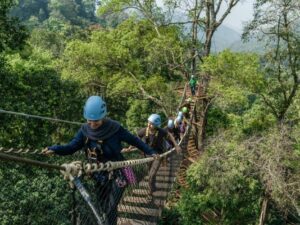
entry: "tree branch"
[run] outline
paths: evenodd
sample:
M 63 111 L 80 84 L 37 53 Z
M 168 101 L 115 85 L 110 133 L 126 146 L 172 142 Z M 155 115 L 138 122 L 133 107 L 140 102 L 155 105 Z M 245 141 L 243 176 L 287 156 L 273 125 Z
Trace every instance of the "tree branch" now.
M 153 102 L 161 108 L 165 116 L 167 117 L 169 116 L 165 107 L 166 104 L 165 104 L 160 100 L 154 97 L 147 93 L 147 92 L 142 86 L 137 79 L 135 75 L 131 72 L 128 73 L 133 77 L 133 78 L 136 82 L 136 83 L 142 94 L 145 98 Z

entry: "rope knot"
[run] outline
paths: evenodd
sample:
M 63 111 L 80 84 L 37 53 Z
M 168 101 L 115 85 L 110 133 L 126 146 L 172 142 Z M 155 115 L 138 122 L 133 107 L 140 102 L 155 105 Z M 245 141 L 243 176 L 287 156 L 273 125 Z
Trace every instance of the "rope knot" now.
M 64 176 L 64 180 L 68 180 L 71 188 L 74 188 L 74 184 L 72 182 L 74 178 L 74 177 L 78 177 L 82 175 L 83 166 L 81 161 L 74 161 L 74 162 L 62 164 L 62 168 L 63 167 L 66 169 L 60 171 L 63 175 Z

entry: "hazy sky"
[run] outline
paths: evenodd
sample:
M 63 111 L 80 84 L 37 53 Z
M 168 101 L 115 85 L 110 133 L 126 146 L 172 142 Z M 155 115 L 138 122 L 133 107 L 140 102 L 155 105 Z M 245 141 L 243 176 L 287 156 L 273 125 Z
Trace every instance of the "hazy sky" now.
M 226 18 L 223 24 L 240 32 L 242 31 L 243 23 L 251 19 L 252 18 L 253 8 L 253 3 L 256 1 L 254 0 L 240 0 L 240 2 L 235 6 L 231 12 Z M 162 4 L 163 0 L 156 0 L 159 6 L 160 6 L 164 5 Z
M 253 3 L 256 1 L 254 0 L 242 0 L 242 1 L 238 3 L 224 21 L 224 25 L 225 25 L 238 31 L 242 31 L 243 23 L 247 21 L 252 19 L 253 7 Z

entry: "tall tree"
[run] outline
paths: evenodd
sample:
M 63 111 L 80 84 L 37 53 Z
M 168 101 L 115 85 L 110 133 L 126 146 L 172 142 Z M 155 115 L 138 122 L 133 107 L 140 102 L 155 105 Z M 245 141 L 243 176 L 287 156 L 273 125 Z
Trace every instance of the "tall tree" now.
M 210 54 L 212 39 L 215 32 L 222 23 L 233 8 L 240 0 L 166 0 L 161 2 L 165 5 L 162 7 L 158 6 L 156 0 L 107 0 L 102 2 L 102 6 L 100 8 L 100 13 L 122 11 L 132 9 L 141 16 L 149 20 L 156 31 L 158 36 L 163 36 L 158 29 L 162 26 L 167 26 L 173 24 L 180 25 L 184 25 L 185 28 L 190 28 L 191 30 L 187 36 L 189 39 L 189 46 L 187 46 L 183 59 L 179 62 L 169 61 L 165 56 L 164 60 L 170 71 L 175 68 L 180 70 L 182 75 L 188 79 L 192 73 L 198 75 L 204 88 L 202 94 L 206 96 L 210 78 L 206 75 L 200 77 L 199 68 L 198 64 L 202 61 L 202 58 Z M 199 110 L 203 119 L 200 121 L 201 127 L 198 138 L 199 140 L 198 147 L 202 149 L 205 139 L 205 135 L 208 107 L 210 104 L 209 99 L 206 99 L 199 104 Z M 200 40 L 199 36 L 202 31 L 205 35 L 204 41 Z M 182 19 L 179 20 L 174 19 L 174 15 Z M 177 55 L 175 51 L 173 55 Z
M 251 34 L 261 39 L 263 38 L 267 39 L 267 52 L 262 61 L 263 68 L 266 75 L 265 78 L 266 89 L 261 91 L 259 94 L 266 105 L 277 119 L 280 122 L 284 120 L 289 109 L 296 95 L 299 88 L 299 78 L 300 65 L 299 61 L 300 53 L 300 33 L 299 29 L 300 15 L 300 2 L 297 0 L 256 0 L 254 18 L 246 27 L 244 34 L 244 38 L 249 38 Z

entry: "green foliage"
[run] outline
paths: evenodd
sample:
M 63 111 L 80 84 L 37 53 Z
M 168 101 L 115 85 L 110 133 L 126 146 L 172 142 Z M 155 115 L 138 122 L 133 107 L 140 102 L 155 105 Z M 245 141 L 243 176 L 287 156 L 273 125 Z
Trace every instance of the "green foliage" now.
M 199 160 L 189 168 L 188 173 L 189 189 L 185 189 L 176 209 L 180 212 L 181 224 L 257 224 L 258 219 L 261 211 L 261 205 L 262 199 L 268 196 L 269 200 L 267 215 L 266 224 L 282 224 L 284 220 L 284 215 L 288 215 L 290 222 L 295 223 L 299 222 L 299 216 L 297 213 L 299 210 L 299 192 L 296 191 L 300 184 L 297 180 L 299 179 L 299 157 L 297 148 L 294 150 L 292 146 L 297 146 L 295 137 L 299 134 L 298 129 L 293 129 L 294 133 L 290 133 L 289 129 L 285 127 L 272 127 L 274 128 L 261 132 L 261 136 L 256 136 L 258 132 L 256 131 L 254 136 L 247 136 L 241 137 L 236 135 L 236 129 L 228 129 L 217 136 L 210 140 L 208 147 Z
M 130 107 L 129 98 L 143 99 L 151 96 L 162 102 L 157 111 L 161 111 L 160 107 L 166 107 L 162 110 L 171 114 L 172 110 L 176 104 L 175 96 L 170 87 L 166 83 L 170 78 L 167 67 L 162 60 L 154 58 L 154 53 L 157 49 L 153 49 L 151 43 L 155 39 L 156 33 L 147 21 L 136 21 L 132 18 L 120 24 L 116 29 L 105 29 L 93 32 L 88 42 L 81 40 L 75 40 L 68 43 L 62 59 L 62 76 L 66 79 L 71 79 L 81 83 L 85 89 L 90 94 L 101 93 L 105 95 L 109 108 L 109 116 L 122 122 L 125 122 L 124 116 Z M 180 48 L 180 42 L 175 29 L 166 28 L 165 33 L 171 43 L 174 43 L 174 48 Z M 147 93 L 141 93 L 141 87 Z
M 0 180 L 2 184 L 1 191 L 2 194 L 0 198 L 1 201 L 0 206 L 0 223 L 4 225 L 15 224 L 32 224 L 36 225 L 43 224 L 69 224 L 70 219 L 69 218 L 68 212 L 71 207 L 71 196 L 70 191 L 66 189 L 66 183 L 55 173 L 46 173 L 40 170 L 18 166 L 11 164 L 1 165 L 0 172 Z
M 241 124 L 243 131 L 246 135 L 252 134 L 259 133 L 267 129 L 276 123 L 276 119 L 272 114 L 268 113 L 262 104 L 254 104 L 242 117 L 242 124 Z
M 239 222 L 243 224 L 255 224 L 257 218 L 259 214 L 259 202 L 257 198 L 261 193 L 261 187 L 255 179 L 246 175 L 252 170 L 247 165 L 241 163 L 242 155 L 244 154 L 242 149 L 239 150 L 237 143 L 218 139 L 218 142 L 213 146 L 202 156 L 200 161 L 189 169 L 188 174 L 191 188 L 185 191 L 179 203 L 178 209 L 182 215 L 182 224 L 204 224 L 208 223 L 215 224 L 235 224 Z
M 1 1 L 0 4 L 0 53 L 1 53 L 5 50 L 13 49 L 11 50 L 22 48 L 24 44 L 24 40 L 28 37 L 28 33 L 26 31 L 24 26 L 20 24 L 17 18 L 9 16 L 9 11 L 13 4 L 13 0 L 8 0 L 4 1 Z
M 49 67 L 49 58 L 43 58 L 43 53 L 35 60 L 35 54 L 27 60 L 23 60 L 16 56 L 11 58 L 10 62 L 14 67 L 8 68 L 0 73 L 1 78 L 0 81 L 1 103 L 3 109 L 35 115 L 39 115 L 64 119 L 74 121 L 81 119 L 81 108 L 83 104 L 83 99 L 77 91 L 78 87 L 75 83 L 67 81 L 62 81 L 55 71 Z M 12 115 L 1 114 L 1 121 L 2 124 L 0 132 L 0 142 L 2 146 L 39 147 L 43 147 L 59 140 L 52 136 L 54 134 L 62 128 L 61 125 L 34 119 L 27 119 L 23 117 L 16 117 Z M 54 138 L 51 142 L 51 136 Z M 74 131 L 74 127 L 70 130 Z
M 140 128 L 145 127 L 147 123 L 147 120 L 150 114 L 153 110 L 153 104 L 152 104 L 148 101 L 144 100 L 140 100 L 130 99 L 129 104 L 130 102 L 130 107 L 128 111 L 126 113 L 126 126 L 130 129 L 135 132 Z
M 207 135 L 212 135 L 218 131 L 218 130 L 227 128 L 229 125 L 231 121 L 229 119 L 227 114 L 220 108 L 216 105 L 216 106 L 211 107 L 208 113 L 208 119 L 207 130 L 206 128 Z
M 29 41 L 31 45 L 35 48 L 41 48 L 45 51 L 49 51 L 56 57 L 61 55 L 64 49 L 65 45 L 65 38 L 63 34 L 45 29 L 37 28 L 38 29 L 34 29 L 31 33 L 31 36 Z
M 13 15 L 18 17 L 22 21 L 31 26 L 31 28 L 38 26 L 51 25 L 48 27 L 53 27 L 52 25 L 54 20 L 62 24 L 54 27 L 58 30 L 64 27 L 64 25 L 71 24 L 69 25 L 84 27 L 92 23 L 97 21 L 95 14 L 95 0 L 80 0 L 76 1 L 68 0 L 59 0 L 61 1 L 53 0 L 18 0 L 17 3 L 12 12 Z
M 233 53 L 228 50 L 226 50 L 219 54 L 207 57 L 204 64 L 201 68 L 206 72 L 212 75 L 215 79 L 215 83 L 212 83 L 212 86 L 216 85 L 221 88 L 224 87 L 226 88 L 227 85 L 233 86 L 234 83 L 238 89 L 242 89 L 247 88 L 248 91 L 255 92 L 261 91 L 265 88 L 265 83 L 263 75 L 259 70 L 259 59 L 257 55 L 253 54 Z
M 261 94 L 266 105 L 271 111 L 280 123 L 289 117 L 287 117 L 288 111 L 293 104 L 299 88 L 298 76 L 300 68 L 298 60 L 300 55 L 299 49 L 300 45 L 299 20 L 299 1 L 295 0 L 287 1 L 282 1 L 268 0 L 260 1 L 258 0 L 254 6 L 254 15 L 253 20 L 248 23 L 244 30 L 243 39 L 248 39 L 252 36 L 266 40 L 266 51 L 261 61 L 262 68 L 264 73 L 265 85 L 266 83 L 264 90 L 261 90 Z

